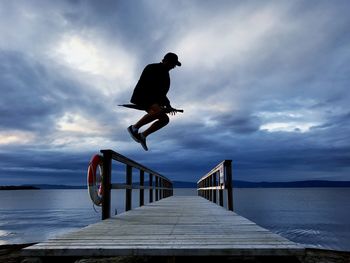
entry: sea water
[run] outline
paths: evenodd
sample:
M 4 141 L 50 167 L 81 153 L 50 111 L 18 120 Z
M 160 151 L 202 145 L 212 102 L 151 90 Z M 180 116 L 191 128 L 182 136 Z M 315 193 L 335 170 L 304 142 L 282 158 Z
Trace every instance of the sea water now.
M 350 251 L 350 188 L 239 188 L 233 190 L 235 212 L 253 221 L 259 225 L 294 241 L 310 247 L 314 247 Z M 101 220 L 101 208 L 92 205 L 86 190 L 60 190 L 28 190 L 0 191 L 0 245 L 39 242 L 78 229 Z M 112 190 L 112 215 L 124 212 L 125 200 L 125 190 Z M 175 189 L 174 195 L 196 195 L 196 189 Z M 138 207 L 139 193 L 136 189 L 133 193 L 133 208 Z M 145 192 L 145 203 L 149 203 L 147 190 Z

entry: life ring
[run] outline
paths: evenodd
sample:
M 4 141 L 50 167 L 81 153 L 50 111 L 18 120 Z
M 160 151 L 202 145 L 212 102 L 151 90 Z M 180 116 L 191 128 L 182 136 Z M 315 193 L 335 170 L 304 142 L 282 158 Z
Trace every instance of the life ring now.
M 92 201 L 95 205 L 100 206 L 102 205 L 103 191 L 102 183 L 103 173 L 103 161 L 102 156 L 98 155 L 94 155 L 91 159 L 91 160 L 88 167 L 87 177 L 88 189 L 89 194 Z

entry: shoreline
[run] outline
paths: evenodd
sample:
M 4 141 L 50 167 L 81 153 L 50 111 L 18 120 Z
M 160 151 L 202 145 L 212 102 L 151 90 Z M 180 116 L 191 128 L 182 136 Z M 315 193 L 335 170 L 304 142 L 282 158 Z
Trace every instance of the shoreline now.
M 293 261 L 289 262 L 314 263 L 322 262 L 323 263 L 350 263 L 350 251 L 342 251 L 313 248 L 306 248 L 306 255 L 298 258 L 288 257 L 282 257 L 284 262 L 287 258 Z M 161 263 L 169 262 L 169 259 L 173 259 L 175 258 L 161 256 L 157 257 L 144 256 L 118 256 L 116 257 L 97 257 L 95 258 L 89 257 L 65 258 L 64 262 L 81 263 L 140 263 L 157 262 Z M 25 258 L 21 254 L 21 249 L 36 244 L 34 243 L 26 243 L 24 244 L 16 244 L 0 245 L 0 262 L 13 263 L 21 263 Z M 197 257 L 202 262 L 212 262 L 213 258 L 220 260 L 220 262 L 237 263 L 263 263 L 272 262 L 273 259 L 277 259 L 277 257 L 243 257 L 245 256 L 237 257 L 224 256 L 222 257 Z M 50 261 L 59 262 L 59 257 L 50 258 Z M 181 262 L 185 259 L 181 258 L 177 262 Z M 194 260 L 193 256 L 188 259 Z M 32 262 L 41 262 L 37 260 Z

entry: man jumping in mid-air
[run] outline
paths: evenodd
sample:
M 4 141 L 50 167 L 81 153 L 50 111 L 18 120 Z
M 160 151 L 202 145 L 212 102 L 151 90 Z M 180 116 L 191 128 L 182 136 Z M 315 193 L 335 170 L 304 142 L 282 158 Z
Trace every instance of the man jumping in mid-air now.
M 128 127 L 128 131 L 133 139 L 141 144 L 144 150 L 148 150 L 146 143 L 146 137 L 152 133 L 160 129 L 169 123 L 169 118 L 166 113 L 176 114 L 176 110 L 171 107 L 169 100 L 166 95 L 168 93 L 170 86 L 170 80 L 169 71 L 177 66 L 181 66 L 181 64 L 178 60 L 178 56 L 173 53 L 167 53 L 161 62 L 147 65 L 143 71 L 139 80 L 134 90 L 132 97 L 130 101 L 146 110 L 147 114 L 142 117 L 137 123 Z M 158 120 L 147 129 L 139 134 L 139 129 L 143 126 L 152 122 Z
M 143 71 L 139 80 L 136 85 L 130 101 L 135 104 L 142 107 L 148 113 L 140 119 L 137 123 L 128 127 L 128 131 L 133 139 L 137 142 L 141 143 L 142 147 L 147 151 L 146 137 L 152 133 L 162 128 L 170 122 L 167 113 L 175 114 L 175 110 L 170 106 L 170 102 L 166 95 L 168 93 L 170 86 L 170 80 L 169 71 L 176 67 L 181 65 L 176 54 L 172 53 L 167 53 L 161 62 L 147 65 Z M 139 134 L 139 129 L 143 126 L 154 121 L 157 120 L 147 129 Z

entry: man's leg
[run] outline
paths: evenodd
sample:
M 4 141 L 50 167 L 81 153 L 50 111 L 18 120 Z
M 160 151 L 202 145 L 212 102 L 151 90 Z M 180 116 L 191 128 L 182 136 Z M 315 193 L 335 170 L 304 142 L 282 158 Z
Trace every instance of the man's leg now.
M 140 119 L 134 126 L 134 128 L 138 129 L 147 124 L 152 122 L 153 121 L 158 119 L 159 120 L 155 122 L 148 128 L 141 134 L 145 137 L 167 125 L 169 122 L 169 118 L 165 112 L 163 110 L 158 104 L 153 104 L 149 109 L 147 114 Z
M 146 142 L 146 137 L 152 133 L 160 129 L 169 123 L 169 118 L 162 108 L 157 104 L 153 104 L 148 110 L 146 115 L 145 115 L 134 125 L 132 125 L 128 127 L 128 131 L 134 140 L 140 143 L 144 149 L 144 150 L 148 151 L 148 148 Z M 138 134 L 138 130 L 143 126 L 154 121 L 155 121 L 150 127 L 143 132 Z
M 142 133 L 143 136 L 146 137 L 152 133 L 162 128 L 168 124 L 169 122 L 169 117 L 163 111 L 158 117 L 158 121 L 154 122 L 150 127 L 143 132 Z

